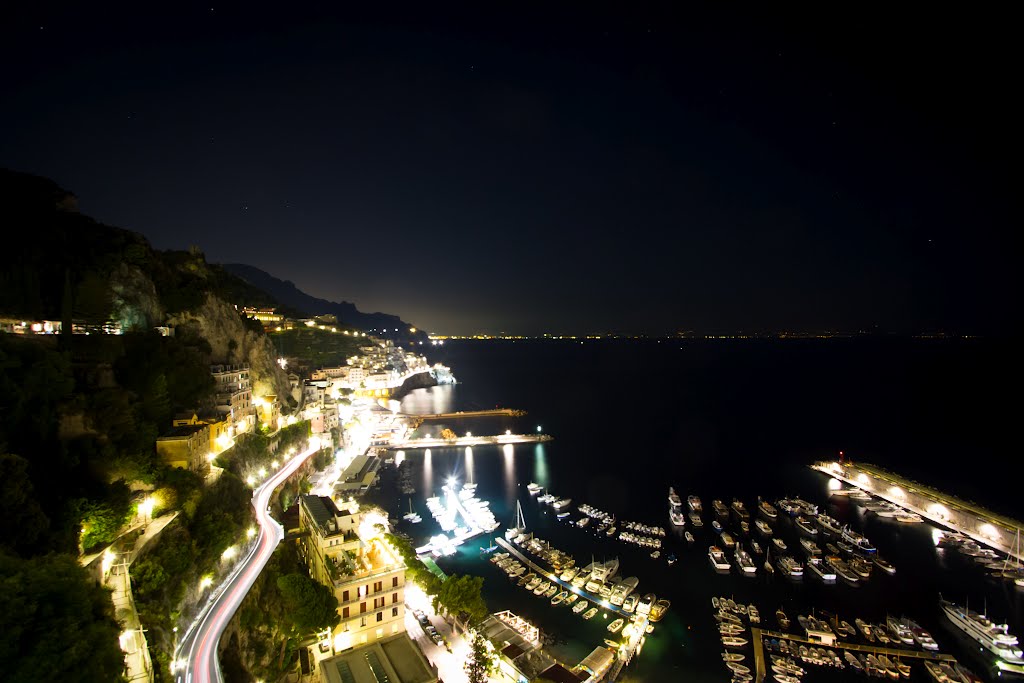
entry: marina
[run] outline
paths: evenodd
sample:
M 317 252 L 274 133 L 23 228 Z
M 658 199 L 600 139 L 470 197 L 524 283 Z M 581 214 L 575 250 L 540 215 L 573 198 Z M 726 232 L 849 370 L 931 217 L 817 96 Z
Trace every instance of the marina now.
M 581 420 L 575 431 L 559 423 L 556 441 L 472 449 L 443 447 L 409 458 L 413 486 L 429 491 L 430 483 L 450 475 L 479 482 L 479 497 L 491 500 L 497 518 L 509 526 L 521 501 L 528 531 L 586 565 L 592 560 L 618 556 L 624 571 L 638 575 L 640 596 L 655 588 L 679 606 L 665 617 L 621 675 L 632 680 L 674 680 L 680 670 L 699 680 L 726 680 L 756 674 L 751 633 L 743 616 L 745 631 L 729 637 L 745 643 L 728 650 L 747 659 L 732 662 L 749 667 L 749 673 L 723 667 L 721 635 L 713 625 L 690 624 L 689 603 L 709 590 L 761 606 L 763 628 L 776 633 L 775 616 L 780 607 L 793 618 L 794 630 L 798 615 L 830 610 L 887 632 L 885 615 L 908 615 L 932 633 L 941 649 L 987 678 L 996 674 L 965 638 L 957 641 L 939 607 L 939 593 L 979 609 L 987 596 L 989 609 L 1019 633 L 1016 610 L 1008 607 L 988 575 L 1003 567 L 1003 556 L 989 558 L 947 533 L 942 538 L 930 524 L 899 519 L 885 501 L 843 484 L 840 493 L 807 460 L 770 462 L 752 456 L 738 460 L 753 473 L 748 477 L 722 477 L 721 463 L 692 463 L 684 474 L 661 460 L 653 471 L 622 471 L 618 459 L 630 449 L 624 435 L 615 435 L 616 449 L 591 453 L 578 447 L 592 427 Z M 550 563 L 513 543 L 519 556 L 497 543 L 498 531 L 492 541 L 484 533 L 482 546 L 495 545 L 512 560 L 502 570 L 520 564 L 525 572 L 517 578 L 486 572 L 488 605 L 521 613 L 546 633 L 544 647 L 562 662 L 581 662 L 596 645 L 622 637 L 606 627 L 629 612 L 582 585 L 575 592 L 559 571 L 552 583 Z M 487 556 L 477 552 L 478 537 L 437 560 L 448 573 L 473 574 Z M 518 583 L 533 571 L 550 584 L 540 595 L 528 600 Z M 847 662 L 846 672 L 828 666 L 810 667 L 804 682 L 838 674 L 848 679 L 859 672 Z M 412 502 L 424 523 L 404 527 L 420 538 L 435 525 L 419 499 Z M 802 566 L 803 580 L 790 580 L 776 567 L 784 554 Z M 624 541 L 622 532 L 661 540 L 660 558 L 651 559 L 653 548 Z M 718 572 L 709 566 L 708 545 L 719 545 L 730 570 Z M 672 521 L 673 501 L 665 496 L 671 483 L 683 507 L 685 526 Z M 690 497 L 702 499 L 703 527 L 691 525 Z M 749 577 L 736 560 L 738 546 L 750 556 L 757 571 Z M 531 414 L 548 424 L 552 407 L 530 401 Z M 898 645 L 856 637 L 851 644 L 899 650 Z M 664 537 L 624 528 L 627 523 L 666 530 Z M 916 663 L 911 681 L 931 680 L 922 666 Z M 592 455 L 596 460 L 586 472 L 571 463 Z M 766 678 L 772 678 L 772 649 L 765 648 Z M 426 413 L 445 413 L 448 407 L 434 399 Z M 493 431 L 526 432 L 500 422 Z M 733 547 L 711 529 L 716 520 Z M 432 391 L 467 392 L 472 384 Z M 848 579 L 839 575 L 832 562 L 844 564 Z M 398 516 L 409 512 L 408 501 L 402 498 Z M 494 405 L 494 399 L 483 398 L 474 405 Z M 664 484 L 649 485 L 651 474 Z M 481 434 L 492 427 L 480 423 Z
M 1024 560 L 1024 553 L 1015 541 L 1023 525 L 1018 521 L 998 514 L 925 485 L 909 480 L 870 464 L 855 463 L 842 459 L 838 461 L 820 461 L 810 466 L 815 470 L 834 478 L 902 510 L 954 530 L 978 543 L 1019 560 Z M 914 521 L 911 516 L 905 520 Z

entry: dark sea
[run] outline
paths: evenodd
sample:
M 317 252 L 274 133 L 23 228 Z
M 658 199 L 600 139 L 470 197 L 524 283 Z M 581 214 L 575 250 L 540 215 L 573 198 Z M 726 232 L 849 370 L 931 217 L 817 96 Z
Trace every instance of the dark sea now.
M 975 648 L 955 634 L 938 609 L 938 595 L 979 608 L 1024 636 L 1023 590 L 987 578 L 975 563 L 951 550 L 937 549 L 931 524 L 903 525 L 871 515 L 841 497 L 829 497 L 828 478 L 806 467 L 816 460 L 846 456 L 875 464 L 1021 519 L 1020 366 L 1012 344 L 988 340 L 826 339 L 824 340 L 608 341 L 453 341 L 428 349 L 429 358 L 450 365 L 460 384 L 416 390 L 401 400 L 403 412 L 428 413 L 507 407 L 527 410 L 528 416 L 426 423 L 419 432 L 436 433 L 445 425 L 460 433 L 544 432 L 555 437 L 549 443 L 524 445 L 406 452 L 417 490 L 411 501 L 425 522 L 399 525 L 419 543 L 438 531 L 423 502 L 451 476 L 478 483 L 478 496 L 488 500 L 504 526 L 513 526 L 516 501 L 521 501 L 529 530 L 588 564 L 592 558 L 620 558 L 619 576 L 638 576 L 640 593 L 653 592 L 672 601 L 671 608 L 620 681 L 728 681 L 710 598 L 719 594 L 757 605 L 764 625 L 776 629 L 774 612 L 782 605 L 790 618 L 824 609 L 852 623 L 857 616 L 877 624 L 889 615 L 910 617 L 929 630 L 941 646 L 984 677 L 994 678 Z M 867 583 L 824 585 L 809 574 L 798 583 L 760 570 L 755 578 L 714 572 L 706 553 L 717 537 L 711 526 L 711 499 L 742 499 L 754 516 L 758 496 L 773 501 L 784 496 L 800 496 L 865 533 L 898 570 L 893 577 L 877 571 Z M 509 609 L 537 624 L 556 640 L 548 651 L 571 667 L 604 640 L 609 619 L 601 615 L 589 621 L 516 587 L 478 552 L 491 541 L 480 537 L 438 563 L 446 572 L 483 574 L 488 603 L 493 611 Z M 662 526 L 669 532 L 662 559 L 651 559 L 649 552 L 559 520 L 525 488 L 532 480 L 573 501 L 573 521 L 583 516 L 574 507 L 585 502 L 626 519 Z M 668 486 L 684 497 L 695 493 L 703 499 L 705 524 L 690 547 L 668 521 Z M 854 680 L 853 672 L 809 667 L 803 681 Z M 782 512 L 775 528 L 802 561 L 796 528 Z M 393 512 L 399 519 L 410 503 L 404 496 Z M 919 664 L 910 680 L 931 680 Z M 730 520 L 729 529 L 749 547 L 749 541 Z M 664 559 L 670 551 L 680 558 L 672 567 Z

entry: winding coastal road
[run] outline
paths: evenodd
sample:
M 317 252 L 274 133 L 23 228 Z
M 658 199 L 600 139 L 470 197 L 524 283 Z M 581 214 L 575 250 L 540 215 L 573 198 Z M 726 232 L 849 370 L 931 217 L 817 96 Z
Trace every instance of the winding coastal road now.
M 217 648 L 221 635 L 284 536 L 284 529 L 269 513 L 269 503 L 275 489 L 300 467 L 307 458 L 320 449 L 315 436 L 307 449 L 297 454 L 253 492 L 253 503 L 259 530 L 256 542 L 248 553 L 236 566 L 232 573 L 214 590 L 208 603 L 179 642 L 175 654 L 175 680 L 179 683 L 220 683 L 223 679 L 217 660 Z

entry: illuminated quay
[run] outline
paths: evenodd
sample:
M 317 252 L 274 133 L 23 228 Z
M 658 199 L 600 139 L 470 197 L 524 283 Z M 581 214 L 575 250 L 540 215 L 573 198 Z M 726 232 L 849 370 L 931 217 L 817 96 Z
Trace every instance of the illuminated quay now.
M 458 447 L 468 447 L 488 445 L 498 445 L 547 442 L 553 439 L 550 435 L 542 434 L 515 434 L 507 433 L 502 435 L 492 436 L 474 436 L 470 435 L 448 439 L 431 437 L 393 441 L 384 447 L 390 450 L 407 450 L 431 448 Z
M 919 515 L 929 520 L 958 532 L 984 545 L 1018 559 L 1024 559 L 1024 555 L 1016 542 L 1022 525 L 1019 521 L 1005 517 L 927 486 L 904 478 L 873 465 L 846 461 L 823 461 L 813 464 L 811 468 Z

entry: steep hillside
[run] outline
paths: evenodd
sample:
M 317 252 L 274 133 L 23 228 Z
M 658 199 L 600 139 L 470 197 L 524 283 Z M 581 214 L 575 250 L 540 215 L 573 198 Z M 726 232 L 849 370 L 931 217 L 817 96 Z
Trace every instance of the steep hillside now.
M 290 281 L 281 280 L 260 269 L 244 264 L 220 264 L 223 269 L 241 278 L 257 288 L 270 294 L 281 303 L 306 312 L 310 315 L 333 314 L 337 317 L 340 323 L 364 330 L 374 330 L 378 336 L 392 338 L 408 338 L 411 325 L 397 316 L 381 312 L 367 313 L 359 311 L 355 305 L 346 301 L 336 302 L 314 297 L 300 290 Z
M 202 337 L 210 347 L 205 360 L 210 363 L 250 362 L 256 392 L 287 395 L 287 377 L 276 364 L 276 352 L 259 325 L 246 321 L 234 307 L 282 305 L 271 295 L 216 265 L 208 264 L 200 250 L 159 252 L 140 234 L 98 222 L 77 212 L 76 197 L 49 179 L 0 169 L 0 211 L 5 217 L 5 257 L 0 265 L 0 317 L 70 321 L 96 327 L 114 321 L 126 332 L 147 330 L 157 326 L 171 325 L 190 338 Z

